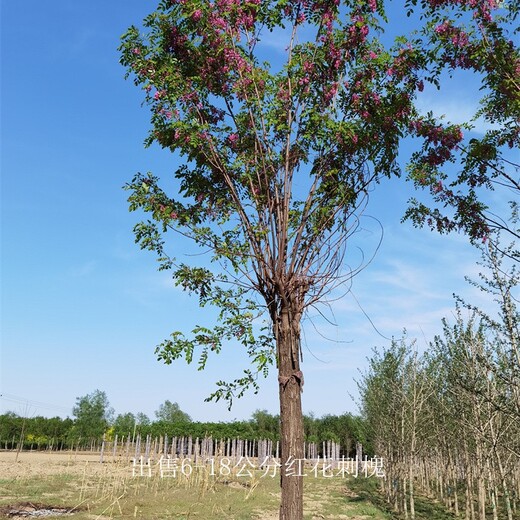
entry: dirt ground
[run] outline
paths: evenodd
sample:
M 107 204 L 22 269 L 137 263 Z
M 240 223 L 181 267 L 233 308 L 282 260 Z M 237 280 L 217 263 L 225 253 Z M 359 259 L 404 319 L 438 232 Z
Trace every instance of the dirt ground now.
M 13 451 L 0 451 L 0 478 L 17 478 L 47 475 L 66 474 L 84 474 L 86 470 L 90 474 L 106 472 L 107 466 L 114 470 L 128 473 L 131 469 L 131 462 L 121 459 L 113 461 L 111 456 L 104 456 L 104 463 L 100 464 L 100 453 L 64 452 L 22 452 L 18 455 Z
M 79 476 L 82 482 L 91 482 L 85 489 L 95 486 L 97 500 L 97 489 L 104 481 L 114 485 L 132 478 L 132 460 L 122 456 L 114 459 L 111 454 L 105 455 L 103 463 L 100 463 L 100 454 L 84 452 L 22 452 L 17 455 L 14 451 L 0 451 L 0 480 L 15 481 L 19 479 L 32 478 L 43 479 L 48 476 L 61 475 Z M 306 490 L 305 505 L 308 514 L 314 520 L 326 518 L 337 520 L 343 519 L 354 520 L 367 520 L 371 518 L 384 518 L 378 513 L 358 514 L 359 504 L 348 504 L 341 498 L 345 490 L 345 485 L 340 481 L 327 480 L 325 488 L 312 486 Z M 150 494 L 154 492 L 154 484 L 150 484 L 147 479 L 141 479 L 143 493 L 126 497 L 130 501 L 137 500 L 135 507 L 131 504 L 127 507 L 121 500 L 122 506 L 134 511 L 133 518 L 136 514 L 135 511 L 148 503 L 146 493 L 150 486 Z M 257 520 L 278 520 L 277 505 L 269 504 L 269 511 L 255 506 L 250 518 Z M 232 487 L 232 483 L 221 489 L 221 499 L 215 499 L 218 506 L 226 498 Z M 78 517 L 90 519 L 95 518 L 105 520 L 109 518 L 101 514 L 94 515 L 83 511 Z M 235 502 L 226 502 L 227 506 L 239 509 L 237 499 L 234 497 Z M 44 501 L 49 493 L 45 492 L 40 501 Z M 240 495 L 238 499 L 242 503 L 244 498 Z M 126 518 L 131 516 L 121 514 L 121 518 Z M 97 501 L 93 500 L 93 505 L 97 507 Z M 117 504 L 121 507 L 118 497 Z M 160 506 L 166 507 L 161 501 Z M 242 487 L 237 492 L 244 491 Z M 5 496 L 0 498 L 9 499 Z M 187 490 L 196 495 L 193 491 Z

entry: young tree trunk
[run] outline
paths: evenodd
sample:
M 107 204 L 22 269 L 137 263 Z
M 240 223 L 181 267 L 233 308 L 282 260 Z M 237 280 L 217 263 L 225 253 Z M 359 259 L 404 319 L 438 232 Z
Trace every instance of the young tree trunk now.
M 460 515 L 459 508 L 458 485 L 458 481 L 456 471 L 454 468 L 453 484 L 453 488 L 454 500 L 453 499 L 454 515 L 457 517 L 461 516 Z
M 415 520 L 415 511 L 414 488 L 414 472 L 413 459 L 410 459 L 409 474 L 409 500 L 410 516 L 411 520 Z
M 477 477 L 478 504 L 478 510 L 479 520 L 486 520 L 486 504 L 485 481 L 483 476 L 479 474 Z
M 303 512 L 304 431 L 302 409 L 301 394 L 303 386 L 303 375 L 300 369 L 299 353 L 300 345 L 300 325 L 297 313 L 290 313 L 288 309 L 282 309 L 277 326 L 278 371 L 281 427 L 281 455 L 280 459 L 281 493 L 280 520 L 303 520 Z
M 407 481 L 406 476 L 403 476 L 402 481 L 402 495 L 401 497 L 402 509 L 404 516 L 405 520 L 408 520 L 409 516 L 408 512 L 407 493 Z M 405 472 L 402 473 L 405 474 Z

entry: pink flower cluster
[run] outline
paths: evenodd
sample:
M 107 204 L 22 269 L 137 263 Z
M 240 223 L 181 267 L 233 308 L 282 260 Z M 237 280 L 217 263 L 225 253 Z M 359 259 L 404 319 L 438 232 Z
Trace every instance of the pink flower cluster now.
M 367 121 L 369 120 L 380 111 L 379 107 L 381 107 L 383 100 L 378 92 L 370 90 L 368 86 L 366 86 L 366 90 L 363 94 L 355 93 L 351 94 L 351 107 L 353 111 L 363 119 Z M 393 118 L 389 118 L 386 126 L 391 127 L 393 123 Z M 356 88 L 362 89 L 361 85 Z
M 238 52 L 233 48 L 224 48 L 223 53 L 226 71 L 230 69 L 233 70 L 239 71 L 244 74 L 249 74 L 251 71 L 251 64 Z
M 450 21 L 446 20 L 441 24 L 437 25 L 434 30 L 438 34 L 445 34 L 449 31 L 451 30 L 452 26 Z
M 443 185 L 442 181 L 438 181 L 432 188 L 432 192 L 434 193 L 438 193 L 443 191 Z
M 431 166 L 438 166 L 450 160 L 452 156 L 452 152 L 463 139 L 463 134 L 459 126 L 452 126 L 445 128 L 439 125 L 435 125 L 429 122 L 418 120 L 411 123 L 411 130 L 415 131 L 416 135 L 425 138 L 425 148 L 427 152 L 421 161 Z
M 398 55 L 394 58 L 393 62 L 386 72 L 389 77 L 393 77 L 396 80 L 400 80 L 406 77 L 409 77 L 411 72 L 420 68 L 420 54 L 409 44 L 404 48 L 400 49 Z
M 170 30 L 168 41 L 169 48 L 172 53 L 180 60 L 189 61 L 189 52 L 186 46 L 187 40 L 186 35 L 182 34 L 177 26 L 173 26 Z
M 496 0 L 427 0 L 430 8 L 434 9 L 446 6 L 459 6 L 462 8 L 469 8 L 474 10 L 473 16 L 485 22 L 491 22 L 493 18 L 491 12 L 499 7 L 499 2 Z
M 209 4 L 211 10 L 210 23 L 213 27 L 232 35 L 237 36 L 240 28 L 247 30 L 251 30 L 256 20 L 256 16 L 261 0 L 249 0 L 247 3 L 240 0 L 216 0 L 215 4 Z
M 309 92 L 308 91 L 308 86 L 314 76 L 315 68 L 315 63 L 311 61 L 305 60 L 302 66 L 302 76 L 298 79 L 298 84 L 305 87 L 305 93 Z
M 324 100 L 325 104 L 328 104 L 336 95 L 338 91 L 338 83 L 336 82 L 326 88 L 324 94 Z
M 469 40 L 468 35 L 464 31 L 459 28 L 452 26 L 449 21 L 444 21 L 443 23 L 438 25 L 435 29 L 435 32 L 439 35 L 449 39 L 455 47 L 463 48 L 469 44 Z
M 159 112 L 162 115 L 168 120 L 172 119 L 173 115 L 173 112 L 164 108 L 161 108 Z
M 420 120 L 417 120 L 411 123 L 411 129 L 415 131 L 418 136 L 425 137 L 427 142 L 434 145 L 440 145 L 449 149 L 453 149 L 463 140 L 463 134 L 459 126 L 452 126 L 445 128 L 440 125 L 435 125 L 431 123 Z
M 350 26 L 348 31 L 349 33 L 350 45 L 358 45 L 364 42 L 369 33 L 369 28 L 364 17 L 360 14 L 352 16 L 352 25 Z
M 209 21 L 213 28 L 219 30 L 225 31 L 228 27 L 228 22 L 217 12 L 213 12 L 210 16 L 210 17 Z
M 238 142 L 239 138 L 238 134 L 234 133 L 232 133 L 227 137 L 227 141 L 232 149 L 236 147 L 236 145 Z
M 342 63 L 341 54 L 342 56 L 341 50 L 338 48 L 331 42 L 327 48 L 327 62 L 332 65 L 333 69 L 337 70 L 341 68 Z

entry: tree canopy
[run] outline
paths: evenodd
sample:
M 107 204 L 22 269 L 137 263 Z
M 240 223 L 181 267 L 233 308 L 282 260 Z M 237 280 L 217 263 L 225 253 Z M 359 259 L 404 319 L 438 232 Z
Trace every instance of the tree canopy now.
M 96 439 L 102 436 L 111 421 L 113 414 L 113 410 L 110 406 L 106 393 L 104 391 L 96 390 L 91 393 L 77 398 L 76 404 L 73 408 L 72 413 L 75 418 L 74 431 L 74 436 L 77 440 L 79 438 L 86 439 Z
M 177 403 L 167 400 L 162 404 L 160 405 L 158 409 L 155 413 L 156 418 L 160 421 L 169 423 L 184 422 L 191 422 L 191 417 L 187 413 L 182 411 Z
M 173 193 L 160 187 L 157 175 L 138 173 L 129 185 L 131 209 L 147 212 L 151 218 L 135 226 L 136 239 L 141 247 L 157 253 L 161 269 L 171 270 L 175 283 L 198 296 L 201 306 L 215 305 L 219 310 L 217 327 L 197 326 L 188 338 L 184 331 L 176 331 L 156 349 L 160 359 L 168 363 L 183 356 L 191 363 L 196 351 L 202 369 L 210 353 L 220 351 L 225 340 L 242 344 L 251 357 L 254 367 L 231 385 L 221 381 L 214 397 L 231 399 L 249 385 L 256 386 L 256 373 L 263 373 L 276 356 L 275 344 L 285 333 L 275 330 L 283 309 L 290 309 L 291 321 L 298 324 L 305 309 L 318 302 L 355 273 L 343 264 L 348 240 L 356 230 L 371 189 L 381 178 L 401 173 L 397 161 L 399 138 L 406 133 L 413 111 L 412 99 L 421 81 L 419 73 L 425 59 L 420 50 L 403 38 L 391 52 L 377 38 L 383 7 L 373 2 L 215 2 L 160 2 L 159 9 L 144 20 L 145 33 L 132 26 L 122 39 L 122 62 L 143 91 L 152 113 L 152 128 L 146 143 L 159 145 L 181 155 L 182 163 L 176 170 Z M 171 233 L 190 238 L 209 254 L 196 266 L 177 261 L 163 235 Z M 283 61 L 264 62 L 274 30 L 287 49 Z M 292 359 L 300 356 L 299 339 L 292 347 Z M 458 133 L 454 131 L 452 141 L 455 145 Z
M 459 9 L 474 15 L 487 32 L 474 38 L 486 39 L 496 35 L 502 57 L 509 48 L 491 16 L 496 2 L 422 1 L 423 12 L 427 19 L 425 33 L 399 37 L 391 48 L 380 35 L 386 20 L 383 2 L 372 0 L 263 0 L 237 1 L 164 0 L 144 21 L 143 31 L 133 25 L 122 38 L 121 61 L 136 84 L 142 88 L 151 112 L 151 130 L 145 144 L 157 143 L 181 159 L 169 184 L 156 175 L 138 173 L 128 185 L 130 209 L 149 216 L 135 227 L 136 240 L 142 248 L 156 252 L 161 270 L 170 270 L 175 283 L 198 297 L 201 307 L 216 307 L 218 323 L 197 325 L 191 332 L 176 330 L 156 348 L 159 359 L 167 363 L 182 357 L 191 363 L 196 355 L 202 370 L 212 352 L 219 353 L 226 342 L 243 347 L 254 365 L 233 382 L 219 381 L 211 398 L 231 401 L 250 387 L 258 388 L 256 379 L 275 363 L 279 383 L 282 466 L 291 458 L 302 458 L 304 428 L 300 402 L 305 378 L 301 369 L 301 321 L 309 307 L 324 302 L 333 291 L 358 271 L 346 267 L 349 241 L 357 230 L 371 191 L 382 179 L 400 176 L 399 148 L 402 137 L 412 135 L 425 144 L 413 159 L 409 174 L 420 185 L 430 187 L 435 200 L 456 209 L 451 219 L 423 205 L 411 209 L 409 215 L 418 224 L 435 222 L 440 232 L 462 227 L 474 238 L 488 236 L 483 205 L 472 192 L 472 183 L 487 184 L 492 177 L 477 178 L 467 170 L 454 182 L 470 188 L 461 195 L 445 189 L 443 167 L 455 159 L 464 138 L 460 125 L 439 123 L 431 114 L 421 116 L 414 106 L 415 96 L 423 90 L 425 79 L 435 83 L 446 61 L 452 67 L 465 67 L 472 56 L 481 65 L 491 54 L 483 46 L 466 54 L 468 34 L 453 25 Z M 287 479 L 282 470 L 282 518 L 302 518 L 302 479 Z M 183 239 L 190 239 L 202 252 L 187 264 L 176 259 Z M 484 76 L 493 92 L 512 87 L 489 73 Z M 501 94 L 489 101 L 489 117 L 497 117 Z M 273 35 L 281 52 L 273 53 Z M 176 249 L 166 240 L 174 234 Z
M 430 80 L 436 83 L 450 81 L 445 78 L 461 71 L 472 72 L 473 81 L 480 86 L 482 97 L 471 118 L 463 126 L 469 135 L 451 150 L 447 149 L 443 132 L 451 123 L 429 113 L 424 119 L 414 122 L 414 133 L 424 137 L 424 147 L 414 155 L 410 167 L 410 176 L 419 190 L 428 190 L 431 196 L 430 202 L 414 198 L 406 215 L 419 225 L 426 225 L 440 232 L 463 230 L 474 241 L 493 239 L 493 232 L 503 230 L 513 239 L 519 239 L 518 218 L 518 201 L 520 186 L 518 150 L 520 143 L 520 52 L 518 44 L 518 18 L 520 3 L 516 0 L 505 3 L 492 0 L 468 1 L 408 0 L 408 6 L 420 5 L 425 22 L 420 32 L 422 48 L 429 51 L 429 65 Z M 517 249 L 510 251 L 518 261 L 520 257 Z M 478 125 L 478 132 L 470 132 Z M 509 210 L 504 206 L 509 201 Z

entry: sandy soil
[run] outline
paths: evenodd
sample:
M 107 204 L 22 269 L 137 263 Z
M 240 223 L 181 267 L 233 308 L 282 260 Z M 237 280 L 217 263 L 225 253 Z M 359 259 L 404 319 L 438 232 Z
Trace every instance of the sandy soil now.
M 18 478 L 36 476 L 62 474 L 96 474 L 110 471 L 131 473 L 131 462 L 121 459 L 113 461 L 111 456 L 104 456 L 104 464 L 100 464 L 100 454 L 92 453 L 60 452 L 21 452 L 17 459 L 16 452 L 10 451 L 0 451 L 0 478 Z
M 0 479 L 14 479 L 30 477 L 43 478 L 50 475 L 61 475 L 66 474 L 93 477 L 91 476 L 105 475 L 119 480 L 121 476 L 132 476 L 132 462 L 124 457 L 113 459 L 112 455 L 106 455 L 102 464 L 99 453 L 53 452 L 22 452 L 17 456 L 16 452 L 8 451 L 0 451 Z M 312 514 L 312 520 L 320 520 L 325 518 L 321 512 L 325 502 L 313 496 L 306 496 L 306 507 Z M 254 520 L 278 520 L 278 512 L 259 512 Z M 368 516 L 356 516 L 346 514 L 335 515 L 333 519 L 368 520 Z M 105 519 L 105 517 L 96 516 L 98 520 Z M 350 509 L 350 506 L 343 506 L 343 509 Z

